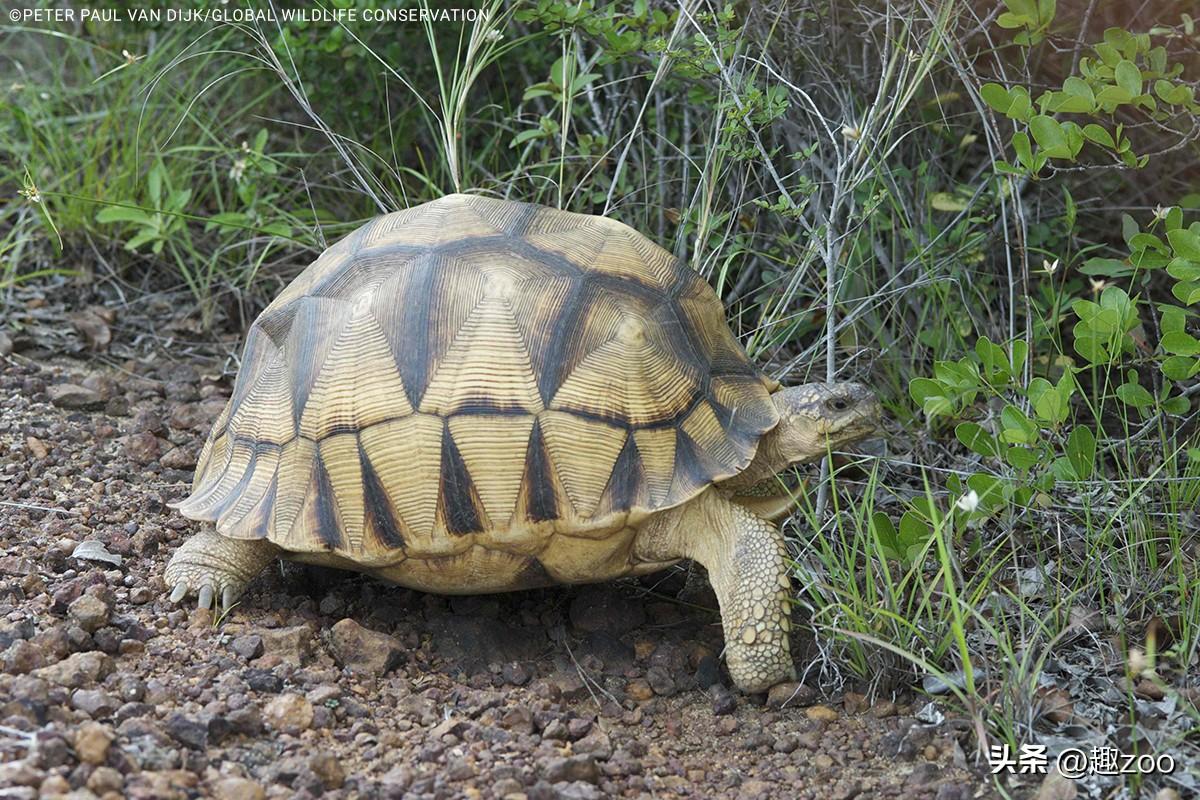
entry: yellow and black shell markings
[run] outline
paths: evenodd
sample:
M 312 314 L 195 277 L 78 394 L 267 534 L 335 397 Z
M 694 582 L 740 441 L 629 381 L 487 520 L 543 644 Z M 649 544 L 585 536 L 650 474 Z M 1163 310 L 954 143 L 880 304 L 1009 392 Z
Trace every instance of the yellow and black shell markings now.
M 234 392 L 201 453 L 191 495 L 179 505 L 185 516 L 215 521 L 219 532 L 235 538 L 267 538 L 289 551 L 332 553 L 366 565 L 463 551 L 462 538 L 487 534 L 485 545 L 527 553 L 526 533 L 600 535 L 682 502 L 749 464 L 761 435 L 778 423 L 767 381 L 752 365 L 728 328 L 720 302 L 707 283 L 675 258 L 620 222 L 529 205 L 455 194 L 408 210 L 378 217 L 327 250 L 262 313 L 249 332 Z

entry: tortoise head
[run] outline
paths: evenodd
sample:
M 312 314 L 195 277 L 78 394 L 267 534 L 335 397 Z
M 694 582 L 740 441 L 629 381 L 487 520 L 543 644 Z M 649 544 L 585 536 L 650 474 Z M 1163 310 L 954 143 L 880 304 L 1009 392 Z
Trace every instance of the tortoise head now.
M 780 416 L 780 424 L 770 433 L 772 449 L 783 465 L 809 462 L 818 459 L 828 451 L 849 445 L 868 437 L 877 431 L 882 413 L 878 398 L 866 387 L 858 383 L 843 382 L 839 383 L 815 383 L 781 389 L 771 396 Z

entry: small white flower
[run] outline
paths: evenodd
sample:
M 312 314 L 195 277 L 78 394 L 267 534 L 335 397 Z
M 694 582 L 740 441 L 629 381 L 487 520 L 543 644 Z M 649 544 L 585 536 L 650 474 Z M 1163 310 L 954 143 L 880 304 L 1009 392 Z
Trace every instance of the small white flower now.
M 1098 294 L 1107 286 L 1107 282 L 1103 279 L 1097 279 L 1089 278 L 1090 287 L 1093 294 Z
M 504 38 L 504 34 L 500 31 L 496 29 L 492 29 L 485 34 L 485 39 L 490 42 L 497 42 Z
M 245 158 L 239 158 L 234 161 L 229 173 L 229 177 L 236 182 L 240 182 L 244 175 L 247 162 Z
M 968 513 L 975 511 L 979 504 L 979 497 L 976 491 L 972 489 L 966 494 L 958 499 L 954 505 L 959 509 Z
M 1171 207 L 1164 207 L 1161 205 L 1157 205 L 1153 210 L 1153 214 L 1155 221 L 1160 221 L 1165 220 L 1166 217 L 1171 210 Z
M 841 134 L 847 139 L 857 141 L 861 136 L 861 130 L 856 126 L 852 126 L 848 125 L 842 128 Z
M 1060 259 L 1056 259 L 1052 262 L 1045 259 L 1043 261 L 1042 271 L 1049 275 L 1053 275 L 1056 272 L 1060 265 Z

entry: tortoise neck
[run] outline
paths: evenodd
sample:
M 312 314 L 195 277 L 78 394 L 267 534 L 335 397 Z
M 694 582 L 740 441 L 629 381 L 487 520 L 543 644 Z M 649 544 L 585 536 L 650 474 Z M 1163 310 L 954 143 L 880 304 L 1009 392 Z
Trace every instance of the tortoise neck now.
M 788 466 L 789 461 L 781 452 L 780 439 L 777 427 L 761 436 L 755 456 L 749 465 L 740 473 L 722 482 L 721 486 L 735 491 L 754 487 L 766 480 L 772 478 Z

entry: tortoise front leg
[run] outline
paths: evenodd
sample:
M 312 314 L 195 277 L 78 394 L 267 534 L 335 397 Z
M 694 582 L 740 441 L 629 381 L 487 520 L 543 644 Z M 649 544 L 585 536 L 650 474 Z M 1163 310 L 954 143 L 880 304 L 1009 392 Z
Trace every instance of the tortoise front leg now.
M 710 489 L 690 502 L 648 521 L 638 536 L 634 554 L 647 562 L 691 557 L 706 568 L 719 602 L 725 639 L 725 653 L 728 670 L 738 688 L 747 693 L 764 692 L 775 684 L 794 679 L 795 671 L 790 654 L 789 583 L 786 547 L 780 529 Z
M 253 579 L 280 552 L 277 547 L 265 540 L 248 540 L 227 538 L 211 530 L 204 530 L 194 535 L 177 550 L 165 570 L 165 580 L 172 589 L 170 601 L 177 602 L 192 594 L 198 595 L 198 605 L 203 608 L 211 607 L 215 598 L 219 597 L 222 607 L 229 608 Z

